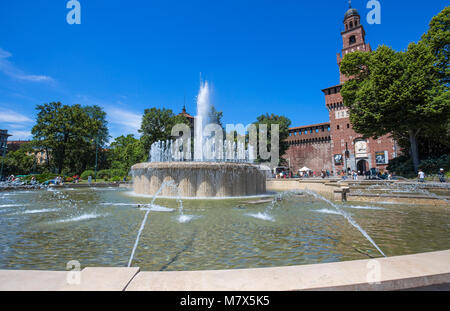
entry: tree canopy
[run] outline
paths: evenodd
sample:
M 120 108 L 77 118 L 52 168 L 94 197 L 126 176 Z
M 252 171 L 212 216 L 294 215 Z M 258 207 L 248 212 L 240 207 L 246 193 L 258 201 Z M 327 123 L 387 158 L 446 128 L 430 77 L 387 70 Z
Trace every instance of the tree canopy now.
M 280 161 L 283 161 L 281 157 L 285 154 L 289 147 L 289 146 L 286 140 L 289 136 L 289 128 L 291 124 L 291 120 L 286 117 L 273 114 L 266 113 L 265 115 L 260 115 L 255 123 L 258 133 L 260 132 L 259 125 L 263 124 L 267 125 L 267 141 L 268 149 L 272 150 L 271 142 L 272 134 L 271 127 L 274 123 L 279 125 L 279 155 Z M 259 153 L 258 154 L 257 162 L 265 162 L 266 160 L 261 159 Z M 258 141 L 258 151 L 259 149 L 259 140 Z
M 31 173 L 36 167 L 35 156 L 34 158 L 35 149 L 33 149 L 32 143 L 27 143 L 22 145 L 19 149 L 15 151 L 11 151 L 7 153 L 4 160 L 4 164 L 3 175 L 5 176 L 13 174 L 16 175 L 25 175 Z
M 423 35 L 422 39 L 423 43 L 429 46 L 433 54 L 436 58 L 436 65 L 439 71 L 440 79 L 441 77 L 442 82 L 448 85 L 450 81 L 450 71 L 449 67 L 450 51 L 450 6 L 448 6 L 432 19 L 430 23 L 428 32 Z
M 128 135 L 126 136 L 121 136 L 116 138 L 114 142 L 110 144 L 109 156 L 111 163 L 111 168 L 116 169 L 120 169 L 128 172 L 134 164 L 143 162 L 148 160 L 148 156 L 145 152 L 142 142 L 134 137 L 134 135 Z
M 32 130 L 35 147 L 40 148 L 48 152 L 50 160 L 57 170 L 58 174 L 62 173 L 64 167 L 68 167 L 72 170 L 79 172 L 83 171 L 95 161 L 95 151 L 97 146 L 101 147 L 108 141 L 108 132 L 107 123 L 105 119 L 106 115 L 100 107 L 96 106 L 89 106 L 83 107 L 79 105 L 67 106 L 69 105 L 62 105 L 59 101 L 37 106 L 38 115 L 36 123 Z
M 189 125 L 189 121 L 185 116 L 179 115 L 175 115 L 171 109 L 164 109 L 152 108 L 145 110 L 143 118 L 141 127 L 139 131 L 142 134 L 141 139 L 145 152 L 148 153 L 152 144 L 160 140 L 162 141 L 171 139 L 171 131 L 174 125 L 179 124 L 185 124 Z
M 444 87 L 440 81 L 439 69 L 436 65 L 436 58 L 433 54 L 432 50 L 426 43 L 410 43 L 406 52 L 397 52 L 386 46 L 381 46 L 374 52 L 357 52 L 346 54 L 341 64 L 341 73 L 353 78 L 343 85 L 341 92 L 345 104 L 349 109 L 351 122 L 355 131 L 369 137 L 378 137 L 392 132 L 395 138 L 408 137 L 410 144 L 410 149 L 415 169 L 419 166 L 419 157 L 417 139 L 420 132 L 440 130 L 440 124 L 448 122 L 450 110 L 448 90 Z

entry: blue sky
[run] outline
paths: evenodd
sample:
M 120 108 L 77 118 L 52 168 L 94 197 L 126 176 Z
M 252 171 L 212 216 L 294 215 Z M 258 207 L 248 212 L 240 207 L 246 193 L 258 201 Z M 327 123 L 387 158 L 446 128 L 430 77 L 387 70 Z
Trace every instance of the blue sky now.
M 185 101 L 189 113 L 195 114 L 195 99 L 199 88 L 200 74 L 213 85 L 213 102 L 217 109 L 224 112 L 224 122 L 249 124 L 259 115 L 268 112 L 288 116 L 292 121 L 292 127 L 329 121 L 321 89 L 338 84 L 339 78 L 336 55 L 342 48 L 340 33 L 343 29 L 343 17 L 348 7 L 347 0 L 309 1 L 290 0 L 228 1 L 208 0 L 177 1 L 167 0 L 81 0 L 81 25 L 69 25 L 66 21 L 66 0 L 1 0 L 0 5 L 0 128 L 8 129 L 15 139 L 28 139 L 36 116 L 35 105 L 58 100 L 65 104 L 96 104 L 102 106 L 108 114 L 110 133 L 113 137 L 137 132 L 144 109 L 154 107 L 167 107 L 179 113 Z M 367 34 L 366 39 L 374 48 L 383 43 L 397 50 L 404 50 L 410 41 L 417 41 L 427 29 L 430 19 L 444 8 L 445 0 L 417 1 L 381 0 L 382 16 L 380 25 L 368 25 L 365 18 L 369 11 L 366 7 L 367 0 L 353 0 L 353 6 L 360 12 Z

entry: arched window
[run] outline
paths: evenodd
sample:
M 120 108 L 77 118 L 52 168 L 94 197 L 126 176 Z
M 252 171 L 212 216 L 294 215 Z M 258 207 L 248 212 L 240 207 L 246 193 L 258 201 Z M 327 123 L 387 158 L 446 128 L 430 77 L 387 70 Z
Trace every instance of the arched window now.
M 351 20 L 350 24 L 350 28 L 353 28 L 353 22 Z
M 350 37 L 349 40 L 349 44 L 351 45 L 355 43 L 356 43 L 356 38 L 354 35 Z

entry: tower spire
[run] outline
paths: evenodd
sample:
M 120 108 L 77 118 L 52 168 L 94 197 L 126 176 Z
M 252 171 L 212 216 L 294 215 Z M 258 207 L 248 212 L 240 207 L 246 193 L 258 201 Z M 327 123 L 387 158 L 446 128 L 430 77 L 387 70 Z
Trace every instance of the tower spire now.
M 349 4 L 349 8 L 352 8 L 352 1 L 350 0 L 348 2 Z

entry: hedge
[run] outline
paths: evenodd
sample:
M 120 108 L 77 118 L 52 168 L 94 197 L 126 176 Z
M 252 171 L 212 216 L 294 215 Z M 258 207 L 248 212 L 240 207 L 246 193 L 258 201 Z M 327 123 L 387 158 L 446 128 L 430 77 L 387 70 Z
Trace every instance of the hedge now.
M 82 178 L 80 179 L 87 180 L 90 175 L 93 179 L 95 175 L 95 172 L 92 170 L 87 170 L 83 172 L 80 177 Z

